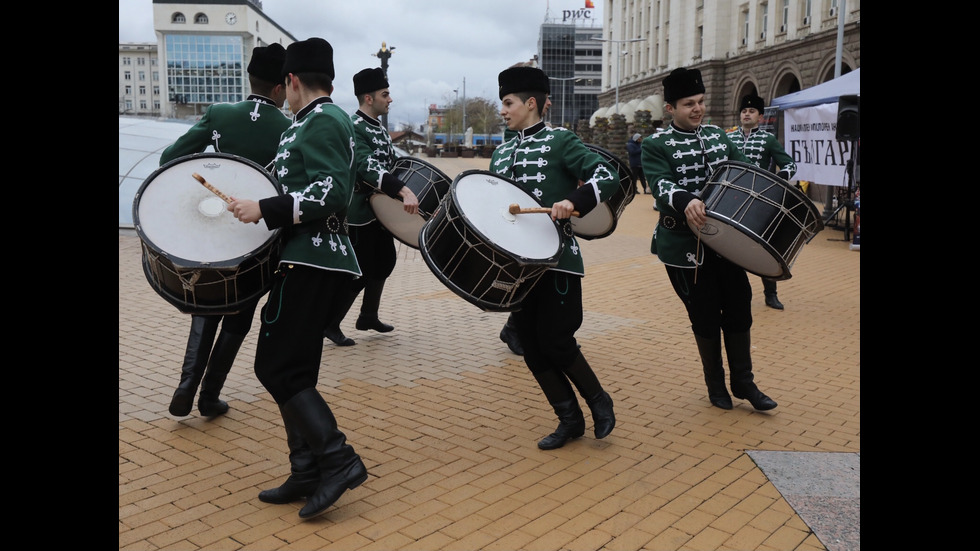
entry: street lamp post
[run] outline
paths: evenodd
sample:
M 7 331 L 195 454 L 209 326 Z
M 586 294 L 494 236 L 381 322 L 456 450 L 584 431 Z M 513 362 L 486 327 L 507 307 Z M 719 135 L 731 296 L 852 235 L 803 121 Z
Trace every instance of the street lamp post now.
M 560 78 L 558 77 L 549 77 L 549 79 L 562 82 L 561 106 L 560 111 L 560 117 L 559 126 L 563 126 L 565 121 L 565 99 L 566 95 L 565 88 L 565 82 L 572 80 L 577 80 L 579 79 L 573 76 L 571 77 Z
M 618 44 L 643 41 L 643 38 L 624 39 L 620 40 L 612 39 L 605 39 L 599 36 L 592 36 L 590 39 L 601 42 L 609 42 L 617 44 L 617 48 L 616 83 L 615 85 L 616 89 L 615 106 L 616 114 L 619 114 L 619 93 L 620 67 L 621 55 L 628 53 L 626 50 L 618 51 Z
M 377 52 L 370 55 L 377 57 L 381 60 L 381 67 L 386 79 L 387 78 L 388 60 L 392 55 L 393 51 L 396 47 L 392 46 L 391 49 L 387 47 L 385 42 L 383 40 L 381 48 Z M 387 113 L 382 115 L 382 123 L 385 129 L 388 129 L 388 120 Z
M 463 81 L 463 92 L 462 115 L 462 131 L 464 135 L 464 145 L 468 145 L 465 144 L 467 128 L 466 111 L 466 81 L 464 76 Z
M 454 119 L 451 125 L 451 139 L 455 148 L 454 123 Z M 453 90 L 455 94 L 454 106 L 458 106 L 459 99 L 458 88 Z

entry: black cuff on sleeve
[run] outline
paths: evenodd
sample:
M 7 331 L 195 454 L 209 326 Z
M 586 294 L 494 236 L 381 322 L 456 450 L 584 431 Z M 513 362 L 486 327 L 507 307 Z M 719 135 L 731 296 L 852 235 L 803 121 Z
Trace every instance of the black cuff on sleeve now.
M 698 197 L 687 191 L 678 191 L 673 194 L 671 205 L 678 213 L 683 213 L 689 203 Z
M 390 197 L 397 199 L 399 199 L 399 193 L 401 189 L 405 184 L 396 177 L 391 172 L 387 172 L 382 176 L 381 185 L 381 191 Z

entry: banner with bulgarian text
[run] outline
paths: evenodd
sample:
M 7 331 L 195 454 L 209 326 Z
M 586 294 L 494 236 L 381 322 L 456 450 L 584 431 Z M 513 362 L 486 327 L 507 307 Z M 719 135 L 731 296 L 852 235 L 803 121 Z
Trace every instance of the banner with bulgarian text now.
M 784 148 L 797 165 L 798 169 L 793 180 L 804 180 L 828 186 L 844 186 L 848 184 L 846 171 L 847 163 L 851 158 L 855 143 L 836 140 L 838 102 L 799 108 L 789 109 L 784 112 Z

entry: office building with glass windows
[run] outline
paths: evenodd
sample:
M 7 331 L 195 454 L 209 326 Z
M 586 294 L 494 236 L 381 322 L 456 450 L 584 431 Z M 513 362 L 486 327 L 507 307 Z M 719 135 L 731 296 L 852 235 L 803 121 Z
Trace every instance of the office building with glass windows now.
M 165 117 L 180 118 L 201 116 L 212 103 L 242 101 L 250 92 L 246 70 L 253 48 L 279 42 L 284 48 L 297 39 L 263 13 L 261 0 L 225 0 L 201 1 L 153 0 L 154 22 L 159 58 L 161 96 L 159 114 Z
M 539 67 L 549 76 L 552 105 L 545 119 L 554 126 L 563 126 L 573 129 L 577 121 L 583 119 L 588 120 L 598 107 L 597 95 L 600 91 L 602 62 L 602 44 L 593 38 L 601 38 L 602 26 L 593 19 L 569 23 L 546 19 L 540 28 L 538 41 Z

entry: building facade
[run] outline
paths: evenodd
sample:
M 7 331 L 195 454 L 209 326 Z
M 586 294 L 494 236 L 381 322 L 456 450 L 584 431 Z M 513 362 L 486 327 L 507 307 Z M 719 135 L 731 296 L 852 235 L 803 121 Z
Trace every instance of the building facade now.
M 601 115 L 614 108 L 618 94 L 620 107 L 645 100 L 662 105 L 662 81 L 674 69 L 680 67 L 697 68 L 702 72 L 708 100 L 706 122 L 726 127 L 738 124 L 737 109 L 741 96 L 755 92 L 768 103 L 774 98 L 822 83 L 860 67 L 860 0 L 604 0 L 603 23 L 602 89 L 598 96 Z M 655 120 L 664 116 L 662 112 L 652 113 Z
M 162 94 L 163 86 L 156 43 L 119 43 L 119 115 L 160 116 L 162 104 L 165 98 Z
M 251 92 L 246 71 L 254 47 L 277 43 L 286 47 L 296 39 L 263 13 L 261 0 L 202 0 L 185 2 L 177 0 L 153 0 L 153 18 L 157 44 L 120 44 L 120 114 L 148 115 L 169 118 L 195 118 L 201 116 L 210 104 L 241 101 Z

